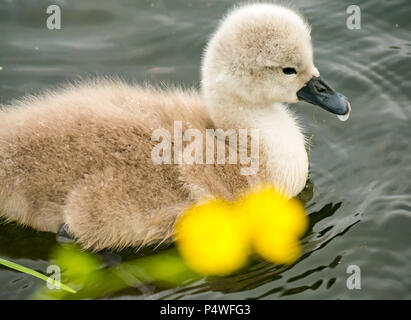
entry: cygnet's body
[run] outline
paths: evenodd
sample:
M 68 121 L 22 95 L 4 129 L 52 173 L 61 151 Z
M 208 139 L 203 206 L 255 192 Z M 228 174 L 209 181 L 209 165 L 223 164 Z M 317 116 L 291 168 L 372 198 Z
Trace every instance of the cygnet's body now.
M 309 27 L 299 15 L 287 8 L 269 4 L 252 4 L 235 9 L 223 21 L 207 46 L 202 69 L 202 93 L 172 89 L 164 90 L 128 85 L 120 81 L 108 80 L 96 80 L 35 96 L 30 96 L 3 108 L 0 113 L 0 216 L 45 231 L 56 232 L 61 225 L 66 224 L 71 234 L 85 247 L 95 249 L 118 248 L 164 241 L 172 238 L 173 227 L 176 217 L 196 200 L 216 196 L 232 199 L 239 192 L 256 184 L 267 182 L 273 184 L 290 196 L 295 196 L 304 188 L 308 173 L 308 164 L 304 137 L 293 115 L 283 103 L 297 102 L 307 83 L 320 75 L 313 62 Z M 152 150 L 158 143 L 152 139 L 153 130 L 161 128 L 173 133 L 175 121 L 182 121 L 183 129 L 196 128 L 203 132 L 210 128 L 259 130 L 259 168 L 255 175 L 242 175 L 240 164 L 157 164 L 153 162 Z M 348 107 L 338 114 L 349 113 Z

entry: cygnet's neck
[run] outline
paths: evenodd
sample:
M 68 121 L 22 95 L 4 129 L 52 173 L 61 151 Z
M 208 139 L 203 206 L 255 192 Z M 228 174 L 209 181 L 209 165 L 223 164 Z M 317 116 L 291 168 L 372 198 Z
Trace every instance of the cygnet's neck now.
M 308 173 L 308 161 L 305 146 L 305 138 L 294 116 L 285 105 L 278 103 L 267 105 L 252 105 L 239 100 L 230 99 L 228 97 L 220 99 L 207 99 L 207 107 L 211 117 L 216 127 L 226 130 L 231 129 L 258 129 L 260 142 L 260 153 L 264 159 L 260 159 L 260 167 L 265 167 L 269 182 L 286 192 L 290 196 L 295 196 L 304 188 Z

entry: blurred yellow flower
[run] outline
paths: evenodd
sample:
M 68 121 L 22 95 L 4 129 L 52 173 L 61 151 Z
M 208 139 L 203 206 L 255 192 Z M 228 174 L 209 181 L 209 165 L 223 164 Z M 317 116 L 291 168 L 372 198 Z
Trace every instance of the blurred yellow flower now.
M 256 252 L 262 257 L 271 262 L 279 264 L 291 264 L 297 260 L 301 254 L 301 247 L 299 243 L 298 239 L 286 232 L 278 232 L 273 234 L 265 232 L 261 232 L 253 238 L 253 247 Z
M 259 233 L 267 228 L 272 232 L 283 231 L 293 234 L 297 237 L 301 237 L 305 232 L 308 225 L 308 221 L 305 209 L 301 202 L 295 198 L 289 199 L 283 194 L 279 192 L 272 186 L 263 186 L 241 197 L 236 203 L 238 210 L 245 211 L 249 217 L 255 232 Z
M 288 200 L 286 196 L 276 191 L 274 187 L 267 185 L 243 195 L 234 203 L 230 203 L 221 199 L 213 200 L 201 205 L 194 206 L 186 211 L 176 223 L 175 233 L 178 247 L 187 264 L 194 270 L 200 273 L 212 275 L 222 275 L 231 273 L 244 265 L 252 249 L 262 257 L 272 262 L 280 264 L 290 264 L 296 261 L 301 254 L 301 247 L 298 239 L 303 236 L 308 226 L 308 220 L 304 206 L 296 199 Z
M 298 240 L 306 231 L 308 224 L 308 220 L 305 209 L 299 200 L 293 198 L 288 200 L 286 196 L 278 191 L 272 186 L 264 186 L 240 198 L 236 205 L 238 209 L 246 213 L 248 217 L 251 230 L 251 240 L 254 250 L 261 256 L 269 261 L 280 264 L 290 264 L 296 261 L 301 253 L 300 245 Z
M 193 207 L 186 211 L 176 223 L 175 234 L 179 250 L 188 265 L 194 270 L 202 274 L 215 275 L 225 275 L 231 273 L 244 265 L 250 252 L 248 229 L 244 220 L 239 217 L 230 204 L 223 200 L 213 200 L 204 204 Z

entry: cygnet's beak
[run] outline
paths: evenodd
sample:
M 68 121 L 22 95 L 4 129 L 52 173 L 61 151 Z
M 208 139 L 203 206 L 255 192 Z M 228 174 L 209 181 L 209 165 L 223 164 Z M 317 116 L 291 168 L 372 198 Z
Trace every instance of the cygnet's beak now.
M 349 114 L 351 110 L 350 104 L 347 98 L 343 95 L 337 92 L 320 77 L 314 77 L 309 81 L 308 81 L 304 87 L 297 92 L 297 95 L 299 99 L 321 107 L 326 110 L 339 116 L 340 120 L 344 121 L 348 119 Z

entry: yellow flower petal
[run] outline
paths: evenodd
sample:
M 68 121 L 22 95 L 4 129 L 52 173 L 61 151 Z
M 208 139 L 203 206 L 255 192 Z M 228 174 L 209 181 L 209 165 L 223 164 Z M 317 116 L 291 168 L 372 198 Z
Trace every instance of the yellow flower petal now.
M 291 235 L 284 233 L 280 233 L 268 235 L 264 233 L 258 234 L 254 237 L 253 242 L 254 248 L 257 253 L 268 261 L 279 264 L 292 264 L 298 259 L 301 254 L 301 247 L 297 239 Z
M 286 196 L 278 192 L 272 186 L 264 186 L 259 189 L 244 196 L 237 202 L 237 210 L 242 210 L 248 217 L 249 223 L 251 230 L 251 239 L 253 247 L 262 257 L 272 262 L 282 264 L 290 264 L 297 260 L 301 253 L 301 248 L 299 244 L 298 238 L 304 234 L 308 226 L 308 218 L 304 206 L 296 199 L 292 199 L 288 200 Z
M 263 230 L 274 233 L 278 232 L 294 234 L 297 237 L 301 237 L 305 232 L 308 226 L 308 218 L 304 206 L 296 199 L 287 200 L 285 196 L 275 190 L 273 187 L 265 186 L 240 199 L 237 205 L 238 209 L 247 212 L 250 222 L 253 226 L 254 232 L 260 233 Z
M 247 229 L 243 219 L 241 219 L 227 202 L 220 200 L 215 200 L 199 206 L 195 206 L 186 211 L 176 223 L 175 232 L 178 247 L 187 264 L 194 270 L 202 274 L 215 275 L 223 275 L 231 273 L 241 267 L 246 263 L 249 252 L 249 239 Z

